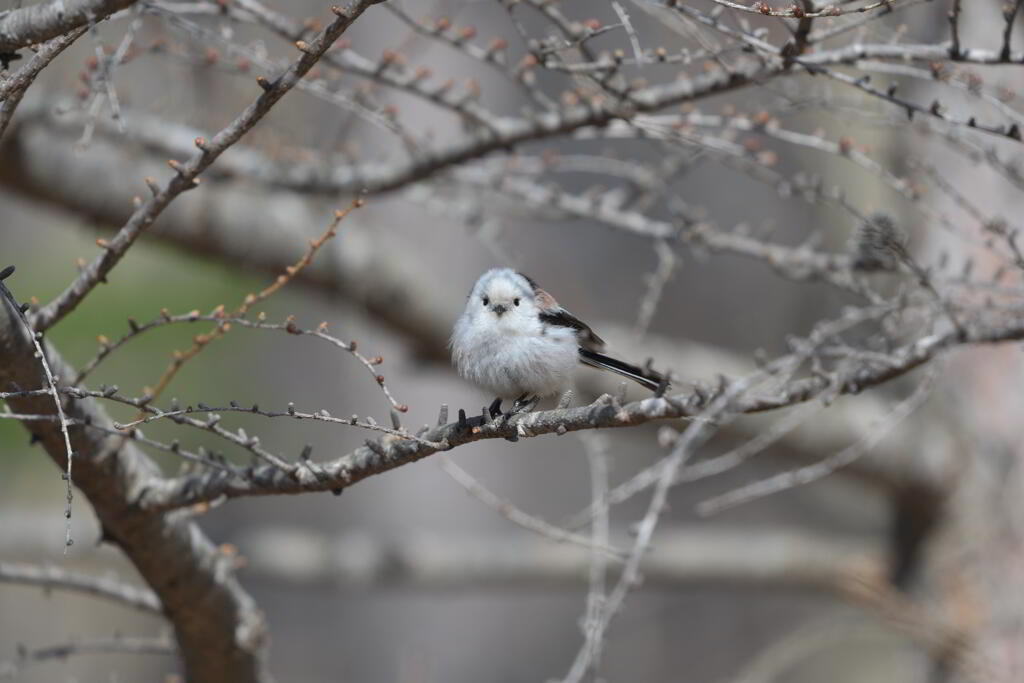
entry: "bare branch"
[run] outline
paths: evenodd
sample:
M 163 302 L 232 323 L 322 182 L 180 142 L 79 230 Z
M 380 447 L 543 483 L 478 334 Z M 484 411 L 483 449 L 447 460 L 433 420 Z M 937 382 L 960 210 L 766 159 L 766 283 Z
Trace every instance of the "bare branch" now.
M 49 565 L 45 566 L 0 562 L 0 582 L 11 583 L 42 587 L 47 590 L 65 590 L 87 594 L 113 601 L 141 611 L 159 615 L 163 615 L 163 609 L 157 596 L 151 590 L 112 578 L 92 575 L 72 571 Z
M 383 442 L 373 442 L 349 454 L 317 466 L 317 475 L 291 477 L 274 468 L 255 468 L 249 478 L 244 480 L 212 474 L 164 480 L 149 488 L 139 503 L 148 510 L 163 510 L 216 499 L 222 496 L 234 497 L 342 489 L 370 476 L 425 458 L 441 449 L 426 446 L 419 441 L 390 440 Z M 421 435 L 421 439 L 445 445 L 448 449 L 484 439 L 529 437 L 587 429 L 631 426 L 664 419 L 697 416 L 708 402 L 708 396 L 698 392 L 667 397 L 651 398 L 623 405 L 605 395 L 589 406 L 541 411 L 483 423 L 479 417 L 435 428 Z M 944 351 L 966 344 L 988 344 L 1024 339 L 1024 324 L 973 325 L 965 339 L 955 332 L 931 335 L 893 350 L 890 364 L 854 364 L 829 376 L 817 375 L 791 380 L 777 390 L 766 394 L 745 394 L 732 409 L 737 413 L 761 412 L 798 404 L 827 393 L 832 396 L 858 392 L 904 374 L 932 360 Z
M 526 529 L 557 542 L 564 542 L 592 549 L 596 553 L 613 557 L 623 557 L 622 551 L 609 546 L 606 538 L 599 543 L 595 540 L 565 530 L 527 513 L 508 502 L 500 498 L 445 455 L 441 455 L 439 459 L 443 471 L 468 492 L 489 507 L 493 509 L 510 521 Z
M 837 17 L 853 13 L 865 13 L 877 10 L 888 11 L 900 6 L 900 0 L 880 0 L 850 9 L 844 9 L 836 4 L 826 4 L 819 10 L 806 10 L 806 4 L 788 6 L 783 9 L 774 8 L 765 2 L 755 2 L 752 6 L 729 0 L 711 0 L 716 4 L 727 8 L 744 12 L 774 17 L 797 18 Z
M 1004 18 L 1005 24 L 1003 36 L 1003 43 L 1000 55 L 1004 61 L 1009 61 L 1011 54 L 1011 44 L 1014 21 L 1021 8 L 1024 4 L 1024 0 L 1013 0 L 1012 5 L 1009 2 L 1004 5 Z
M 5 132 L 12 117 L 25 92 L 42 70 L 55 58 L 88 30 L 88 26 L 80 26 L 47 42 L 29 59 L 27 63 L 6 79 L 0 85 L 0 137 Z
M 14 266 L 7 266 L 0 274 L 0 307 L 7 306 L 11 312 L 13 324 L 22 324 L 25 333 L 29 335 L 34 351 L 34 356 L 43 370 L 49 394 L 52 399 L 63 440 L 65 465 L 64 477 L 66 489 L 65 526 L 65 553 L 72 544 L 71 525 L 73 494 L 72 466 L 74 455 L 68 432 L 69 423 L 56 385 L 56 379 L 41 343 L 41 334 L 33 331 L 25 314 L 25 308 L 21 307 L 2 280 L 14 273 Z
M 88 26 L 104 19 L 116 12 L 134 4 L 135 0 L 47 0 L 40 3 L 8 11 L 0 15 L 0 53 L 10 53 L 32 44 L 47 41 L 84 26 Z
M 197 138 L 195 143 L 198 150 L 184 165 L 174 160 L 169 162 L 175 174 L 164 189 L 152 183 L 153 196 L 139 207 L 114 238 L 106 242 L 101 255 L 83 269 L 78 278 L 56 299 L 35 313 L 32 318 L 33 329 L 44 331 L 74 309 L 95 286 L 106 281 L 106 276 L 121 259 L 140 234 L 148 228 L 171 202 L 182 193 L 198 184 L 198 175 L 262 119 L 278 101 L 302 79 L 326 51 L 365 10 L 384 0 L 359 0 L 348 10 L 337 9 L 337 18 L 309 43 L 303 43 L 302 56 L 279 77 L 272 82 L 263 80 L 263 93 L 228 125 L 209 140 Z
M 252 307 L 267 300 L 285 286 L 308 266 L 325 243 L 336 235 L 338 226 L 348 213 L 362 205 L 362 199 L 356 199 L 348 209 L 336 211 L 333 219 L 323 234 L 319 237 L 310 241 L 306 250 L 296 263 L 287 267 L 272 283 L 258 292 L 247 294 L 241 304 L 224 317 L 229 318 L 244 318 Z M 185 364 L 200 353 L 214 341 L 231 331 L 230 322 L 219 322 L 216 326 L 207 333 L 194 336 L 192 347 L 183 352 L 175 352 L 172 361 L 148 393 L 154 398 L 158 398 Z M 79 373 L 80 380 L 83 373 Z
M 771 494 L 816 481 L 853 462 L 885 437 L 893 426 L 908 416 L 921 405 L 928 396 L 936 371 L 932 366 L 927 376 L 918 386 L 912 395 L 895 406 L 883 425 L 875 426 L 865 438 L 818 463 L 755 482 L 704 501 L 698 505 L 698 513 L 705 515 L 711 515 Z
M 185 515 L 146 514 L 137 507 L 137 498 L 158 478 L 158 469 L 151 460 L 123 437 L 111 437 L 100 431 L 72 427 L 68 430 L 75 459 L 75 484 L 91 504 L 101 524 L 105 538 L 118 545 L 159 598 L 173 626 L 190 679 L 204 682 L 261 683 L 271 680 L 264 666 L 265 621 L 248 594 L 243 590 L 231 571 L 231 558 L 223 555 Z M 0 386 L 42 387 L 46 377 L 40 368 L 31 339 L 5 298 L 0 304 Z M 60 430 L 47 423 L 31 423 L 30 428 L 52 459 L 61 467 L 66 466 L 65 448 Z M 113 430 L 109 417 L 92 401 L 68 401 L 68 418 Z M 21 398 L 7 398 L 7 403 L 20 412 L 30 414 L 56 414 L 49 396 L 38 395 Z M 71 371 L 49 344 L 43 347 L 54 377 L 69 377 Z
M 958 60 L 961 54 L 960 35 L 961 0 L 953 0 L 953 5 L 948 17 L 950 26 L 951 41 L 950 54 L 950 58 L 954 60 Z
M 0 662 L 0 678 L 12 678 L 28 665 L 56 659 L 64 660 L 69 657 L 87 654 L 110 654 L 115 653 L 172 655 L 177 654 L 177 649 L 171 639 L 166 637 L 131 637 L 116 635 L 109 638 L 85 639 L 34 649 L 22 649 L 17 660 L 10 662 Z
M 589 581 L 590 551 L 575 545 L 553 543 L 537 536 L 521 539 L 468 536 L 409 536 L 390 541 L 356 534 L 331 537 L 301 527 L 273 526 L 251 531 L 239 539 L 239 549 L 248 559 L 252 576 L 299 585 L 335 585 L 342 589 L 362 589 L 373 586 L 434 590 L 448 586 L 584 585 Z M 725 526 L 712 530 L 705 527 L 683 527 L 657 533 L 652 547 L 640 564 L 648 585 L 674 587 L 712 583 L 744 585 L 766 584 L 844 592 L 855 576 L 868 583 L 885 574 L 885 561 L 879 548 L 861 541 L 824 537 L 793 530 L 767 527 L 754 533 Z M 613 536 L 612 542 L 624 541 Z

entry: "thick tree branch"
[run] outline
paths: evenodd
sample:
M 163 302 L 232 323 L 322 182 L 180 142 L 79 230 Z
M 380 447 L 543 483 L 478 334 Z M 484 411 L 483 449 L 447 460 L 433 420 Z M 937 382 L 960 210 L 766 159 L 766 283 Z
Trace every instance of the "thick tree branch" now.
M 888 494 L 897 494 L 910 485 L 929 491 L 939 491 L 947 485 L 953 471 L 957 441 L 953 425 L 940 421 L 929 422 L 927 433 L 915 428 L 898 429 L 869 455 L 843 471 Z M 674 374 L 690 383 L 713 384 L 716 376 L 737 377 L 755 369 L 754 358 L 746 358 L 720 348 L 691 341 L 681 341 L 649 334 L 640 342 L 626 343 L 632 335 L 628 329 L 603 322 L 595 326 L 614 349 L 620 349 L 631 358 L 656 358 L 662 366 L 672 369 Z M 780 437 L 778 441 L 799 463 L 816 462 L 825 453 L 839 450 L 863 437 L 864 426 L 872 423 L 888 413 L 890 405 L 882 398 L 870 392 L 835 403 Z M 614 393 L 620 381 L 610 373 L 581 373 L 577 385 L 591 395 Z M 768 428 L 763 421 L 738 420 L 729 425 L 730 432 L 745 440 L 763 438 Z
M 91 503 L 107 539 L 119 546 L 158 596 L 167 617 L 172 621 L 190 681 L 205 683 L 270 681 L 264 666 L 265 622 L 251 599 L 230 571 L 231 559 L 221 554 L 188 517 L 180 514 L 148 514 L 134 503 L 142 490 L 160 474 L 155 464 L 129 441 L 75 425 L 69 430 L 75 455 L 75 483 Z M 45 379 L 24 326 L 6 301 L 0 302 L 0 386 L 44 387 Z M 63 469 L 66 460 L 63 439 L 55 423 L 35 422 L 27 425 L 56 464 Z M 70 400 L 65 404 L 69 418 L 113 430 L 112 423 L 104 411 L 93 401 Z M 15 411 L 54 415 L 56 409 L 48 395 L 7 399 Z M 48 344 L 46 354 L 56 376 L 67 377 L 73 372 Z
M 233 183 L 206 183 L 169 208 L 152 232 L 154 236 L 202 254 L 278 272 L 285 267 L 295 244 L 304 242 L 326 218 L 327 212 L 289 192 L 258 193 Z M 119 179 L 124 165 L 141 163 L 128 149 L 114 147 L 101 136 L 94 140 L 89 157 L 75 154 L 71 143 L 76 129 L 57 124 L 49 107 L 26 104 L 39 116 L 17 121 L 11 134 L 0 145 L 0 182 L 19 192 L 53 203 L 103 223 L 123 223 L 133 188 Z M 366 229 L 356 221 L 347 226 L 343 243 L 299 277 L 302 284 L 347 299 L 412 345 L 416 354 L 436 362 L 448 363 L 447 345 L 451 314 L 437 297 L 414 285 L 415 265 L 406 261 L 405 252 L 365 236 Z M 682 378 L 712 380 L 718 371 L 730 377 L 753 368 L 752 362 L 720 349 L 648 335 L 644 343 L 637 345 L 629 333 L 604 322 L 597 327 L 624 353 L 635 358 L 656 358 Z M 902 438 L 882 444 L 879 454 L 855 465 L 854 470 L 873 484 L 888 488 L 912 482 L 935 484 L 934 468 L 919 467 L 905 456 L 913 442 Z M 831 410 L 784 439 L 790 448 L 814 458 L 818 452 L 835 450 L 858 438 L 855 427 L 867 420 L 850 418 L 846 408 Z M 227 151 L 209 172 L 230 171 L 263 159 L 237 146 Z M 616 382 L 606 375 L 590 372 L 580 378 L 589 393 L 614 392 Z M 869 394 L 855 400 L 866 416 L 880 413 Z M 166 135 L 187 145 L 195 131 L 166 128 Z M 136 165 L 133 175 L 141 176 L 158 168 Z M 747 433 L 746 421 L 739 421 L 730 428 Z M 147 139 L 141 133 L 133 138 L 148 149 Z
M 139 504 L 146 510 L 164 510 L 227 497 L 257 496 L 343 489 L 366 478 L 419 460 L 438 452 L 485 439 L 513 439 L 588 429 L 626 427 L 672 418 L 694 417 L 707 405 L 708 396 L 700 392 L 659 398 L 654 397 L 622 405 L 607 394 L 588 406 L 535 412 L 486 422 L 479 417 L 440 426 L 421 434 L 418 441 L 389 438 L 379 441 L 368 441 L 366 446 L 326 463 L 309 463 L 290 472 L 268 467 L 256 467 L 244 478 L 218 470 L 154 482 L 140 496 Z M 762 412 L 799 404 L 827 393 L 831 396 L 855 393 L 898 377 L 930 361 L 946 350 L 965 344 L 989 344 L 1024 339 L 1024 324 L 971 326 L 965 338 L 955 332 L 932 335 L 894 350 L 886 364 L 855 364 L 832 375 L 816 375 L 787 382 L 783 387 L 766 394 L 748 392 L 736 398 L 732 409 L 736 414 Z M 427 441 L 447 445 L 443 448 L 427 445 Z
M 244 176 L 252 180 L 299 191 L 326 194 L 391 191 L 431 177 L 444 170 L 525 143 L 570 135 L 588 128 L 605 127 L 616 121 L 628 121 L 637 113 L 654 112 L 679 103 L 692 102 L 788 74 L 782 63 L 741 67 L 728 73 L 714 72 L 668 84 L 653 86 L 630 93 L 623 104 L 594 104 L 544 112 L 528 118 L 501 118 L 458 141 L 422 154 L 408 161 L 326 167 L 322 164 L 278 164 L 254 152 L 242 150 L 226 156 L 218 165 L 222 172 Z M 940 62 L 948 57 L 948 49 L 943 46 L 924 44 L 854 44 L 799 57 L 797 61 L 810 68 L 839 64 L 850 64 L 862 59 L 898 59 L 926 63 Z M 191 142 L 201 132 L 143 115 L 133 115 L 133 136 L 160 154 L 181 155 L 192 152 Z M 962 60 L 982 64 L 1005 63 L 998 51 L 963 50 Z M 59 124 L 50 116 L 51 125 L 75 126 L 77 116 L 69 115 Z M 1010 61 L 1020 61 L 1022 54 L 1010 55 Z
M 86 25 L 91 25 L 106 18 L 115 12 L 126 8 L 134 4 L 136 0 L 47 0 L 39 3 L 5 12 L 0 17 L 0 53 L 10 53 L 27 46 L 53 39 L 60 35 Z
M 285 192 L 255 192 L 241 184 L 216 182 L 203 184 L 182 201 L 172 205 L 153 229 L 153 236 L 201 254 L 277 272 L 285 267 L 295 244 L 302 243 L 317 230 L 328 214 L 301 197 Z M 124 165 L 134 165 L 132 175 L 140 176 L 158 169 L 155 162 L 146 167 L 130 149 L 112 146 L 103 135 L 94 140 L 88 157 L 75 154 L 71 142 L 78 129 L 58 124 L 49 106 L 33 106 L 33 119 L 20 119 L 0 147 L 0 184 L 107 224 L 123 223 L 133 188 L 120 179 Z M 356 220 L 347 226 L 343 242 L 299 277 L 302 284 L 346 299 L 407 341 L 417 355 L 435 362 L 448 363 L 447 345 L 452 312 L 443 306 L 442 299 L 414 285 L 416 266 L 407 261 L 405 251 L 371 238 Z M 606 322 L 597 327 L 622 353 L 635 358 L 655 358 L 687 380 L 712 380 L 717 372 L 733 377 L 754 367 L 750 359 L 689 341 L 669 340 L 650 335 L 639 346 L 628 332 Z M 872 418 L 882 410 L 870 395 L 858 397 L 850 406 L 834 408 L 784 438 L 788 448 L 813 459 L 821 452 L 836 450 L 859 438 L 855 427 L 870 420 L 850 418 L 850 409 Z M 852 470 L 872 485 L 888 490 L 910 484 L 934 487 L 937 470 L 908 457 L 919 437 L 887 439 L 867 460 L 856 463 Z M 263 157 L 237 146 L 227 151 L 207 174 L 258 164 Z M 579 377 L 591 395 L 615 391 L 616 382 L 607 375 L 590 372 Z M 165 129 L 168 138 L 187 145 L 195 131 L 172 126 Z M 148 150 L 147 124 L 134 128 L 134 140 Z M 813 267 L 827 267 L 827 262 L 807 262 L 809 250 L 796 252 L 794 263 L 806 262 Z M 750 436 L 757 425 L 739 421 L 729 428 Z M 931 445 L 921 451 L 933 458 L 938 451 Z M 927 437 L 941 441 L 941 434 L 931 430 Z
M 260 578 L 302 585 L 332 584 L 346 590 L 373 586 L 424 589 L 477 586 L 579 585 L 586 582 L 590 560 L 589 549 L 534 537 L 522 539 L 445 536 L 415 536 L 390 542 L 356 536 L 329 537 L 300 528 L 272 527 L 255 530 L 239 538 L 239 549 L 248 562 L 246 572 Z M 820 537 L 795 530 L 767 528 L 751 532 L 736 528 L 678 528 L 657 535 L 641 566 L 646 584 L 675 588 L 713 583 L 750 585 L 765 584 L 832 591 L 844 594 L 847 582 L 855 577 L 864 581 L 884 579 L 886 564 L 880 549 L 857 540 Z
M 774 74 L 769 66 L 762 69 L 749 67 L 727 74 L 713 73 L 686 80 L 683 85 L 660 86 L 637 92 L 633 100 L 624 105 L 607 104 L 575 107 L 561 111 L 548 111 L 529 118 L 509 118 L 495 121 L 493 127 L 479 130 L 442 148 L 420 154 L 408 162 L 394 163 L 372 163 L 323 169 L 323 165 L 259 163 L 254 155 L 236 157 L 235 168 L 253 180 L 308 192 L 332 194 L 367 191 L 373 193 L 395 190 L 428 178 L 448 168 L 524 143 L 568 135 L 587 127 L 604 127 L 617 120 L 628 119 L 638 111 L 652 111 L 681 102 L 695 100 L 730 91 Z M 166 154 L 180 154 L 187 150 L 178 126 L 178 134 L 170 137 L 154 134 L 144 136 L 150 144 L 161 145 Z M 149 122 L 148 131 L 156 131 L 162 127 L 154 119 L 142 117 L 140 121 Z

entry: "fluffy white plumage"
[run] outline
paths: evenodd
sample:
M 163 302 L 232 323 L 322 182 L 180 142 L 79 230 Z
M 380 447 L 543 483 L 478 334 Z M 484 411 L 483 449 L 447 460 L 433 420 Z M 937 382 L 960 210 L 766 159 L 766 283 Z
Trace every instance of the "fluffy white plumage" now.
M 587 325 L 558 305 L 554 298 L 526 276 L 507 268 L 488 270 L 478 279 L 469 296 L 465 311 L 456 323 L 451 342 L 452 357 L 458 371 L 462 376 L 501 398 L 534 399 L 562 392 L 571 386 L 573 372 L 580 363 L 620 374 L 654 391 L 668 385 L 663 376 L 652 370 L 635 366 L 602 354 L 603 342 Z
M 543 324 L 532 284 L 521 274 L 508 268 L 487 270 L 477 281 L 469 297 L 465 311 L 456 323 L 451 342 L 453 360 L 460 375 L 499 397 L 512 398 L 524 395 L 543 397 L 563 391 L 571 385 L 571 375 L 579 363 L 577 329 Z

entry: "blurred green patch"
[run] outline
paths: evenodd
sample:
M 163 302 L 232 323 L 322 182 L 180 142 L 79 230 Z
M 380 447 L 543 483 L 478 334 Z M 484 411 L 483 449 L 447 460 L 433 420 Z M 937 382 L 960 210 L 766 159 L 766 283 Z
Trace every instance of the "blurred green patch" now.
M 263 288 L 274 277 L 200 258 L 152 240 L 140 240 L 110 275 L 109 282 L 96 288 L 84 302 L 47 334 L 67 361 L 78 367 L 96 355 L 99 334 L 114 342 L 129 331 L 129 317 L 141 323 L 157 318 L 164 307 L 173 315 L 197 309 L 206 314 L 222 303 L 229 310 L 238 305 L 247 293 Z M 77 275 L 76 258 L 93 259 L 98 251 L 94 235 L 86 228 L 61 227 L 35 231 L 14 228 L 0 229 L 3 266 L 13 262 L 18 271 L 6 282 L 21 302 L 36 297 L 42 304 L 51 300 Z M 154 386 L 172 359 L 172 351 L 190 348 L 194 335 L 211 330 L 210 321 L 171 325 L 140 334 L 103 361 L 84 382 L 87 387 L 97 390 L 101 384 L 116 385 L 125 396 L 140 396 L 144 386 Z M 181 397 L 183 405 L 202 396 L 207 402 L 226 395 L 224 389 L 237 381 L 238 356 L 247 352 L 246 334 L 274 334 L 237 330 L 212 343 L 180 371 L 158 403 L 166 408 L 172 396 Z M 29 446 L 27 431 L 17 421 L 0 419 L 0 497 L 12 494 L 30 496 L 41 485 L 59 485 L 59 473 L 38 446 Z M 168 442 L 176 437 L 184 448 L 194 448 L 199 445 L 221 449 L 224 442 L 212 442 L 207 434 L 160 422 L 145 427 L 146 436 Z M 103 402 L 115 420 L 131 420 L 137 412 L 129 407 Z M 178 468 L 180 459 L 154 453 L 164 468 Z M 268 308 L 282 310 L 284 304 L 271 301 Z

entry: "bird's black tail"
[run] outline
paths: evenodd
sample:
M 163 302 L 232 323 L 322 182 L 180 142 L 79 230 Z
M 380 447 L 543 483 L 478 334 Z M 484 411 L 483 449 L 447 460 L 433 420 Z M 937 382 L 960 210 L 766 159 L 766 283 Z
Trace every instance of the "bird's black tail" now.
M 651 369 L 639 367 L 581 347 L 579 351 L 580 359 L 583 364 L 593 367 L 610 371 L 632 380 L 653 391 L 657 391 L 663 385 L 668 386 L 665 376 Z

